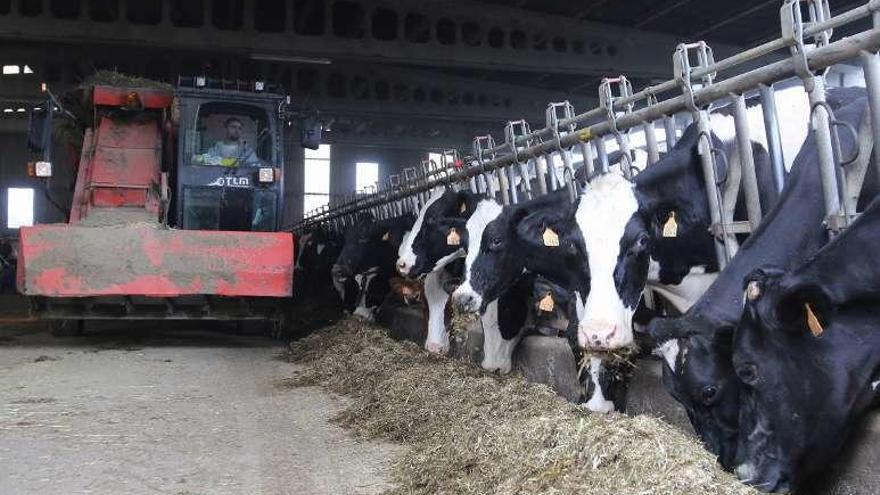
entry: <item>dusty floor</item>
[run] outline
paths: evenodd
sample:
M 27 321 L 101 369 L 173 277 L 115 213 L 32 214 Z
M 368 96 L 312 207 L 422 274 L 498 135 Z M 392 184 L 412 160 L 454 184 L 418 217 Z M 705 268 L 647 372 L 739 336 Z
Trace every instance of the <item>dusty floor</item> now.
M 400 447 L 357 441 L 327 420 L 343 407 L 344 400 L 314 388 L 290 389 L 278 383 L 293 373 L 293 366 L 278 358 L 284 348 L 266 338 L 221 331 L 172 330 L 165 324 L 126 330 L 120 327 L 95 330 L 85 337 L 57 339 L 43 332 L 0 324 L 0 494 L 301 494 L 365 494 L 382 492 L 388 485 L 387 465 Z

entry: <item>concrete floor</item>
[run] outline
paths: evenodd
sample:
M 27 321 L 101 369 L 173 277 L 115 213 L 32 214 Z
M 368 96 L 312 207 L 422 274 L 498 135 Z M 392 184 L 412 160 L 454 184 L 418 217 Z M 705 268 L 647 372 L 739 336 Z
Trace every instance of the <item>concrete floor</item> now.
M 346 404 L 343 399 L 314 388 L 295 389 L 279 383 L 296 369 L 279 358 L 284 348 L 266 338 L 219 331 L 174 330 L 163 324 L 126 328 L 119 324 L 76 338 L 55 338 L 32 327 L 0 325 L 0 495 L 35 494 L 373 494 L 389 487 L 388 464 L 401 447 L 358 441 L 327 421 Z

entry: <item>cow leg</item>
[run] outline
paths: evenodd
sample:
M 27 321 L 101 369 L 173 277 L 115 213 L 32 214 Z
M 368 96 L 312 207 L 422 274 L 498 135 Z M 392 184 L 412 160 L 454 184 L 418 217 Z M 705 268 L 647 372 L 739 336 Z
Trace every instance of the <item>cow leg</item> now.
M 506 374 L 510 372 L 512 368 L 512 354 L 519 340 L 519 336 L 509 339 L 502 338 L 498 317 L 498 301 L 496 300 L 488 304 L 485 311 L 480 317 L 484 336 L 482 368 L 489 371 L 498 371 L 502 374 Z
M 424 280 L 424 291 L 428 314 L 428 328 L 425 348 L 429 353 L 444 355 L 449 351 L 449 336 L 445 323 L 445 311 L 449 296 L 443 287 L 443 270 L 437 270 L 429 273 Z

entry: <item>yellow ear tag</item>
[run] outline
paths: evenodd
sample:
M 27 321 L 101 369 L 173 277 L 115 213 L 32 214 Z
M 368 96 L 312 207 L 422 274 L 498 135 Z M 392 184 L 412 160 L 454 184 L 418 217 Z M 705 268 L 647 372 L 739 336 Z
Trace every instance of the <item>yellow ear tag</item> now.
M 446 242 L 448 246 L 458 246 L 461 244 L 461 240 L 460 236 L 454 227 L 450 229 L 446 238 Z
M 668 218 L 663 227 L 662 237 L 667 238 L 673 238 L 677 237 L 678 225 L 675 219 L 675 212 L 671 211 Z
M 805 303 L 806 317 L 806 321 L 809 328 L 811 332 L 815 337 L 819 337 L 824 331 L 824 329 L 814 312 L 809 303 Z
M 390 240 L 390 232 L 387 232 L 383 235 L 382 240 L 382 241 L 386 242 Z
M 544 231 L 542 235 L 543 242 L 544 246 L 553 247 L 559 247 L 559 238 L 558 234 L 554 232 L 551 228 L 547 227 Z
M 548 292 L 539 302 L 539 310 L 545 312 L 552 312 L 555 306 L 554 300 L 553 299 L 551 293 Z
M 467 209 L 467 205 L 464 201 L 460 206 L 460 213 L 462 214 L 466 213 Z

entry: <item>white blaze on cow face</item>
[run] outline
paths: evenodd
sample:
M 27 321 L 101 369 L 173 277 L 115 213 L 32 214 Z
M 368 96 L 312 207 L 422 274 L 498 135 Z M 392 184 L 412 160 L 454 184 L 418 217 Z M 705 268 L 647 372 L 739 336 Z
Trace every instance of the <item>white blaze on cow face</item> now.
M 428 306 L 428 332 L 425 345 L 425 349 L 430 353 L 435 354 L 444 355 L 448 352 L 449 346 L 449 335 L 446 329 L 445 320 L 445 308 L 450 296 L 443 290 L 442 272 L 431 272 L 424 278 L 424 290 L 426 302 Z
M 413 266 L 416 264 L 416 255 L 413 250 L 413 243 L 423 226 L 426 212 L 433 204 L 443 196 L 445 189 L 442 185 L 434 188 L 428 200 L 421 208 L 412 228 L 403 238 L 398 250 L 397 268 L 399 273 L 404 276 L 408 275 Z
M 453 297 L 466 311 L 477 312 L 482 305 L 482 296 L 474 290 L 470 282 L 471 278 L 471 270 L 480 252 L 483 233 L 487 225 L 498 217 L 502 211 L 502 206 L 493 200 L 482 200 L 477 205 L 474 212 L 466 223 L 468 238 L 467 253 L 465 258 L 464 279 L 462 283 L 453 293 Z
M 373 321 L 375 307 L 366 307 L 366 299 L 370 284 L 376 276 L 376 272 L 359 275 L 355 275 L 355 279 L 360 289 L 356 308 L 353 312 L 353 315 L 360 317 L 368 321 Z
M 512 356 L 515 348 L 520 339 L 520 334 L 510 340 L 504 339 L 500 332 L 498 320 L 498 304 L 497 300 L 488 304 L 486 310 L 481 316 L 484 340 L 483 347 L 484 356 L 481 365 L 482 368 L 489 371 L 497 371 L 501 374 L 506 374 L 510 372 L 512 368 Z
M 600 359 L 596 358 L 590 358 L 589 369 L 590 380 L 593 385 L 593 394 L 584 405 L 590 411 L 605 414 L 615 411 L 613 402 L 607 400 L 604 396 L 600 383 L 600 375 L 602 363 Z
M 609 350 L 628 346 L 633 342 L 632 321 L 635 307 L 629 307 L 624 303 L 615 283 L 615 271 L 620 253 L 621 241 L 627 224 L 639 208 L 632 183 L 618 174 L 606 174 L 595 179 L 589 183 L 581 197 L 575 216 L 576 222 L 584 240 L 589 264 L 590 288 L 578 325 L 578 342 L 581 347 Z

